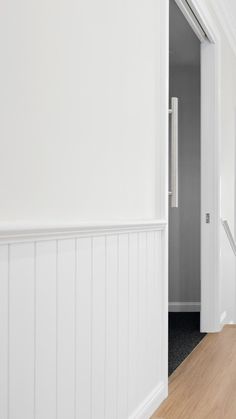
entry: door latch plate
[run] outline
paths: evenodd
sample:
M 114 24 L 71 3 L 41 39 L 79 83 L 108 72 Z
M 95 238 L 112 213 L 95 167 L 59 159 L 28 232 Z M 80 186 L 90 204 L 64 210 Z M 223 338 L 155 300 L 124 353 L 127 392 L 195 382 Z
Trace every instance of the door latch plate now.
M 209 224 L 210 224 L 210 213 L 206 213 L 206 223 Z

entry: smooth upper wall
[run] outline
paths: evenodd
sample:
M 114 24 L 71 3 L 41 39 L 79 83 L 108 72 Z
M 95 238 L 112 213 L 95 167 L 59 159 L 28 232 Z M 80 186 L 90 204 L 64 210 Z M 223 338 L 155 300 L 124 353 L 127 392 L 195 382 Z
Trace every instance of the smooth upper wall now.
M 1 5 L 0 28 L 1 59 L 0 100 L 0 188 L 1 192 L 0 213 L 0 223 L 23 222 L 65 222 L 113 219 L 132 219 L 161 217 L 159 180 L 156 176 L 159 165 L 159 137 L 160 99 L 159 95 L 160 39 L 160 1 L 150 0 L 109 1 L 81 0 L 45 0 L 34 2 L 27 0 L 9 2 L 4 0 Z

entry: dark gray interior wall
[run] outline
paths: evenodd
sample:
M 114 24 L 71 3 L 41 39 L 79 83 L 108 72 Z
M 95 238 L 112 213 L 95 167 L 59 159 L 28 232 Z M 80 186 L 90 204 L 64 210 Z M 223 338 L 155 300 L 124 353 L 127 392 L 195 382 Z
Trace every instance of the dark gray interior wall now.
M 169 302 L 200 302 L 200 296 L 200 43 L 174 0 L 170 0 L 170 97 L 175 96 L 179 98 L 179 209 L 170 209 L 169 218 Z
M 170 209 L 169 222 L 169 302 L 200 302 L 200 65 L 176 65 L 170 67 L 170 97 L 175 96 L 179 98 L 179 209 Z M 199 61 L 200 59 L 200 49 L 199 51 Z

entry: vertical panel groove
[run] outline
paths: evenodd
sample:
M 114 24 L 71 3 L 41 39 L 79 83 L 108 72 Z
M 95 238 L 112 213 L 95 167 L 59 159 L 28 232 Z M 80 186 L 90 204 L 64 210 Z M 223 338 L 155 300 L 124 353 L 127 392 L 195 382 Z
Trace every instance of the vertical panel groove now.
M 9 262 L 8 257 L 9 253 L 9 249 L 8 245 L 0 246 L 0 419 L 8 419 L 8 364 L 9 360 L 8 341 L 8 300 L 9 278 Z
M 107 355 L 107 290 L 108 286 L 107 281 L 107 236 L 105 236 L 105 320 L 104 318 L 105 326 L 105 335 L 104 333 L 105 339 L 105 344 L 104 355 L 104 419 L 106 416 L 106 375 Z
M 140 256 L 140 234 L 138 231 L 137 238 L 137 359 L 139 364 L 139 360 L 140 342 L 139 340 L 140 336 L 140 325 L 139 320 L 140 316 L 139 312 L 140 308 L 139 300 L 140 286 L 140 262 L 139 264 Z M 140 384 L 138 373 L 138 368 L 137 368 L 135 384 L 136 386 L 136 397 L 138 400 Z
M 143 335 L 144 343 L 144 359 L 146 360 L 146 364 L 144 370 L 145 374 L 145 378 L 144 378 L 147 384 L 146 387 L 148 391 L 148 374 L 149 372 L 147 366 L 149 362 L 149 361 L 146 357 L 148 347 L 147 340 L 148 336 L 147 335 L 148 327 L 149 329 L 148 318 L 148 234 L 146 231 L 145 236 L 145 292 L 144 311 L 145 315 L 144 324 L 144 329 L 143 331 L 145 335 L 145 338 Z
M 57 289 L 55 288 L 57 296 L 57 373 L 57 414 L 57 419 L 75 419 L 75 346 L 75 296 L 75 255 L 75 239 L 58 240 L 58 252 L 56 248 L 57 264 Z
M 56 369 L 55 384 L 56 398 L 55 396 L 56 401 L 56 405 L 55 414 L 56 419 L 58 418 L 58 308 L 59 310 L 58 303 L 59 305 L 58 296 L 58 240 L 56 240 Z
M 106 292 L 107 296 L 106 307 L 106 332 L 107 336 L 106 341 L 106 409 L 104 419 L 116 418 L 116 396 L 117 390 L 116 386 L 117 382 L 117 311 L 117 304 L 117 235 L 107 236 L 107 281 L 105 285 L 107 289 Z
M 23 417 L 26 419 L 32 419 L 34 414 L 34 242 L 11 245 L 10 252 L 10 269 L 9 292 L 9 381 L 10 385 L 9 390 L 9 415 L 11 419 L 17 419 Z
M 57 380 L 57 339 L 56 335 L 57 321 L 57 311 L 56 307 L 57 301 L 57 251 L 56 240 L 45 242 L 37 242 L 37 249 L 36 274 L 37 278 L 36 287 L 36 298 L 37 302 L 36 307 L 36 393 L 36 415 L 37 419 L 43 419 L 47 417 L 56 418 L 57 396 L 56 392 Z
M 128 383 L 127 388 L 126 410 L 126 415 L 128 419 L 129 411 L 128 413 L 129 407 L 129 378 L 130 358 L 129 360 L 130 354 L 130 233 L 128 233 L 128 307 L 127 311 L 128 315 L 127 321 L 128 329 L 127 350 L 127 362 L 126 366 L 127 370 L 127 379 Z
M 90 361 L 91 365 L 90 376 L 90 392 L 91 402 L 90 419 L 94 418 L 93 417 L 93 280 L 94 276 L 93 267 L 93 237 L 91 237 L 91 311 L 90 330 L 90 339 L 91 343 L 90 354 Z
M 36 276 L 37 268 L 36 264 L 37 258 L 37 251 L 36 242 L 34 242 L 34 419 L 36 419 L 36 306 L 37 302 L 36 297 L 37 299 L 36 292 L 36 283 L 37 279 Z
M 9 244 L 8 246 L 8 335 L 7 340 L 8 338 L 8 345 L 7 343 L 8 349 L 8 368 L 7 366 L 8 372 L 8 380 L 7 387 L 8 385 L 7 394 L 8 400 L 7 404 L 8 414 L 8 419 L 10 419 L 10 272 L 11 262 L 10 258 L 11 252 L 10 253 L 11 248 Z
M 78 248 L 77 243 L 78 245 L 78 239 L 75 239 L 75 250 L 74 248 L 75 254 L 75 267 L 74 288 L 74 368 L 75 372 L 74 377 L 74 419 L 78 418 L 77 417 L 77 290 L 78 270 Z
M 116 392 L 117 396 L 116 401 L 116 418 L 119 419 L 118 416 L 118 395 L 119 389 L 118 385 L 119 375 L 119 258 L 120 260 L 119 253 L 119 233 L 117 236 L 117 358 L 116 363 L 117 361 L 116 376 Z

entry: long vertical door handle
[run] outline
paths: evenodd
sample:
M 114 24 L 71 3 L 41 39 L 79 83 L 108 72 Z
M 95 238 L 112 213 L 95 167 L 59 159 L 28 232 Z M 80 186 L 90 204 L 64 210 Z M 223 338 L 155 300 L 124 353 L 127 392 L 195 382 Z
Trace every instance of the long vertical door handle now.
M 171 101 L 171 108 L 169 112 L 171 115 L 171 163 L 170 178 L 171 194 L 170 192 L 171 198 L 171 207 L 178 208 L 179 195 L 178 184 L 178 98 L 172 96 Z

